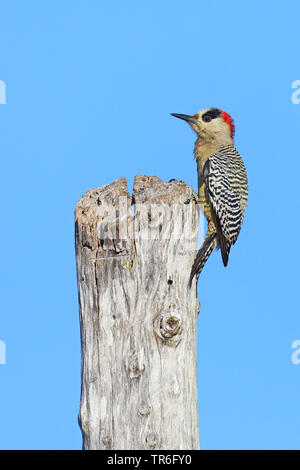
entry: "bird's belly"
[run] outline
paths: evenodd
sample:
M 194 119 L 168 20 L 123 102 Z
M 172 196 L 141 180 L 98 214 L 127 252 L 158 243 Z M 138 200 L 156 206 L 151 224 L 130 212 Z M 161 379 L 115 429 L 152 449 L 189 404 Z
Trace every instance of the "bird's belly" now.
M 208 221 L 214 220 L 213 219 L 213 218 L 211 206 L 210 202 L 208 201 L 205 193 L 205 189 L 204 185 L 202 185 L 199 191 L 198 196 L 198 204 L 200 208 L 200 209 L 204 214 Z

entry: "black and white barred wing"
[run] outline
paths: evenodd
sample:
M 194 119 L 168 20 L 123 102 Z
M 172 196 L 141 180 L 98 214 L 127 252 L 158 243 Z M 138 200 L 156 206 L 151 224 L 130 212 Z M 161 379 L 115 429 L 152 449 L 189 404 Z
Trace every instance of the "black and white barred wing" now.
M 235 161 L 228 156 L 224 156 L 219 154 L 213 154 L 208 159 L 203 170 L 203 174 L 205 182 L 205 189 L 209 200 L 211 204 L 212 210 L 215 220 L 214 220 L 217 230 L 218 242 L 220 246 L 224 265 L 227 265 L 230 248 L 236 241 L 240 231 L 243 219 L 243 214 L 241 208 L 241 198 L 239 192 L 235 189 L 237 176 L 236 169 L 234 165 Z

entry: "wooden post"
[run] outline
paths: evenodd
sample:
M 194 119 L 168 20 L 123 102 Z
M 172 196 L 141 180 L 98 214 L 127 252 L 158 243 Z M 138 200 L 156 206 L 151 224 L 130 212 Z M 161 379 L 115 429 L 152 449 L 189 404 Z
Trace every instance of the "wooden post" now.
M 193 260 L 197 249 L 198 227 L 198 211 L 192 189 L 184 183 L 176 181 L 167 183 L 156 177 L 136 176 L 132 199 L 128 192 L 125 178 L 120 178 L 113 183 L 87 192 L 77 204 L 75 213 L 76 225 L 76 252 L 82 351 L 82 382 L 79 421 L 82 432 L 84 449 L 139 450 L 143 449 L 178 450 L 199 449 L 196 367 L 196 324 L 199 305 L 197 298 L 195 279 L 190 290 L 188 283 Z

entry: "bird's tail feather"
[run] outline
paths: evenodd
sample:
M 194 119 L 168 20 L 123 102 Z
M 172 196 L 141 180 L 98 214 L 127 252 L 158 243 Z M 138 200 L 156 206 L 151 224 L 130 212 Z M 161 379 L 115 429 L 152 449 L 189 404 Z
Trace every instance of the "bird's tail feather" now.
M 197 254 L 194 262 L 192 268 L 189 283 L 190 288 L 195 274 L 198 280 L 198 278 L 206 262 L 214 248 L 214 244 L 216 239 L 216 233 L 213 233 L 206 238 L 203 243 Z

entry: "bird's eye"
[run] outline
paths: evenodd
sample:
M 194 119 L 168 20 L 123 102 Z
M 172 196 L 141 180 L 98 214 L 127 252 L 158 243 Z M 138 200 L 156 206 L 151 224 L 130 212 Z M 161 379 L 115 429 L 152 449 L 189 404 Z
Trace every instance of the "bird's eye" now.
M 202 119 L 203 119 L 203 121 L 207 123 L 211 121 L 212 119 L 210 115 L 204 115 Z

